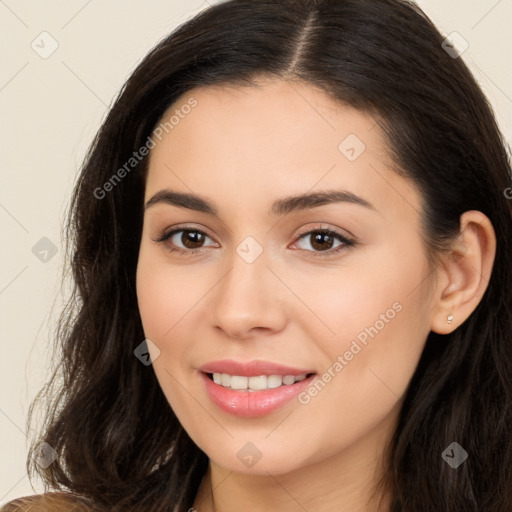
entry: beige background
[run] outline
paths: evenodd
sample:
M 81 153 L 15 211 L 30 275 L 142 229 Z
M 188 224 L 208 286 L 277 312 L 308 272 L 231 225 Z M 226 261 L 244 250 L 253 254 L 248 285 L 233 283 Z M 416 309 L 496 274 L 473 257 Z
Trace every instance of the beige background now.
M 56 1 L 0 0 L 0 36 L 1 46 L 0 89 L 1 134 L 0 209 L 1 257 L 0 266 L 0 323 L 2 330 L 0 425 L 0 504 L 19 496 L 33 493 L 25 471 L 26 438 L 26 414 L 31 400 L 44 381 L 48 366 L 48 343 L 62 299 L 58 289 L 63 262 L 60 230 L 76 173 L 84 153 L 106 112 L 108 106 L 133 68 L 152 46 L 181 22 L 208 5 L 204 0 L 130 0 L 68 0 Z M 512 0 L 424 0 L 418 2 L 446 35 L 456 30 L 470 45 L 463 55 L 486 92 L 496 111 L 499 122 L 508 139 L 512 142 L 512 39 L 509 34 L 512 21 Z M 58 251 L 53 256 L 48 241 L 39 242 L 45 236 Z M 45 59 L 45 54 L 58 44 L 56 51 Z M 43 487 L 36 482 L 35 491 L 40 492 Z

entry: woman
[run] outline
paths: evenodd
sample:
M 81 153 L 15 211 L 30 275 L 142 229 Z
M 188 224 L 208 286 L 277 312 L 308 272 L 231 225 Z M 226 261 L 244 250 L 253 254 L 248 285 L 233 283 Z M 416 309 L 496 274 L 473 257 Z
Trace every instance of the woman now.
M 76 187 L 69 230 L 76 292 L 62 323 L 62 382 L 55 375 L 39 398 L 53 397 L 42 436 L 34 442 L 28 463 L 57 493 L 33 498 L 42 510 L 46 499 L 69 500 L 78 510 L 216 512 L 231 510 L 400 511 L 508 511 L 512 509 L 512 344 L 510 236 L 512 224 L 510 164 L 491 109 L 463 62 L 417 6 L 400 0 L 234 0 L 213 6 L 182 26 L 152 50 L 129 79 L 95 139 Z M 12 502 L 4 510 L 30 510 L 21 502 Z

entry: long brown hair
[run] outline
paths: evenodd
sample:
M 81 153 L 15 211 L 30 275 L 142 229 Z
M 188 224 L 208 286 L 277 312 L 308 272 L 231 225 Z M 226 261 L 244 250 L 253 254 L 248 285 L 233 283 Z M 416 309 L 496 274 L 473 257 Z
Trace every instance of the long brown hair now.
M 503 512 L 512 510 L 512 251 L 512 205 L 504 192 L 512 187 L 510 162 L 491 108 L 462 59 L 449 54 L 436 27 L 413 3 L 403 0 L 233 0 L 212 6 L 178 28 L 150 52 L 128 79 L 92 144 L 74 192 L 67 234 L 75 292 L 63 314 L 58 334 L 59 365 L 31 408 L 31 416 L 37 403 L 47 403 L 43 433 L 35 440 L 27 462 L 30 473 L 37 471 L 50 488 L 68 489 L 89 499 L 95 510 L 187 511 L 191 507 L 209 459 L 189 438 L 168 404 L 151 369 L 134 357 L 134 350 L 144 338 L 136 298 L 135 275 L 141 232 L 146 157 L 137 162 L 104 193 L 98 192 L 147 141 L 166 109 L 181 95 L 195 87 L 216 84 L 249 84 L 259 77 L 269 76 L 304 82 L 321 88 L 335 100 L 378 115 L 398 168 L 419 187 L 424 200 L 424 236 L 431 253 L 442 251 L 458 232 L 460 214 L 477 209 L 489 217 L 497 235 L 497 253 L 487 292 L 468 320 L 447 337 L 431 333 L 405 397 L 397 429 L 386 462 L 388 471 L 385 483 L 393 495 L 392 512 L 425 512 L 445 510 L 461 512 Z M 454 440 L 468 452 L 469 459 L 454 471 L 440 456 Z M 46 441 L 59 455 L 45 470 L 33 462 L 39 441 Z

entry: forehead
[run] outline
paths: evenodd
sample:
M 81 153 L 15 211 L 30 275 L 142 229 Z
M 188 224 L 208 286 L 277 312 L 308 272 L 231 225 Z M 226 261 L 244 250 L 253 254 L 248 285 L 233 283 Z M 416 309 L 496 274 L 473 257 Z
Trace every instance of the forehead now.
M 221 196 L 223 202 L 231 200 L 239 206 L 254 204 L 264 208 L 276 197 L 303 193 L 315 189 L 343 188 L 367 198 L 376 205 L 390 199 L 396 201 L 403 193 L 419 205 L 420 197 L 412 184 L 390 169 L 393 164 L 379 124 L 372 116 L 335 101 L 317 88 L 306 84 L 269 79 L 254 86 L 219 86 L 195 88 L 180 97 L 163 116 L 162 123 L 173 118 L 151 152 L 145 199 L 161 189 L 170 188 L 185 192 L 193 191 L 209 197 Z

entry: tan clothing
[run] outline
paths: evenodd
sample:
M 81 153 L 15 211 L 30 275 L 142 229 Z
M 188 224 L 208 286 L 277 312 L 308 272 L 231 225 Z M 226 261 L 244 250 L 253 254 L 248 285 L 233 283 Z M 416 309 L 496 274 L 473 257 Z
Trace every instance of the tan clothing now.
M 83 498 L 69 493 L 57 492 L 51 492 L 46 494 L 32 495 L 15 499 L 4 505 L 0 508 L 0 512 L 91 512 L 94 510 L 87 505 L 87 501 Z

